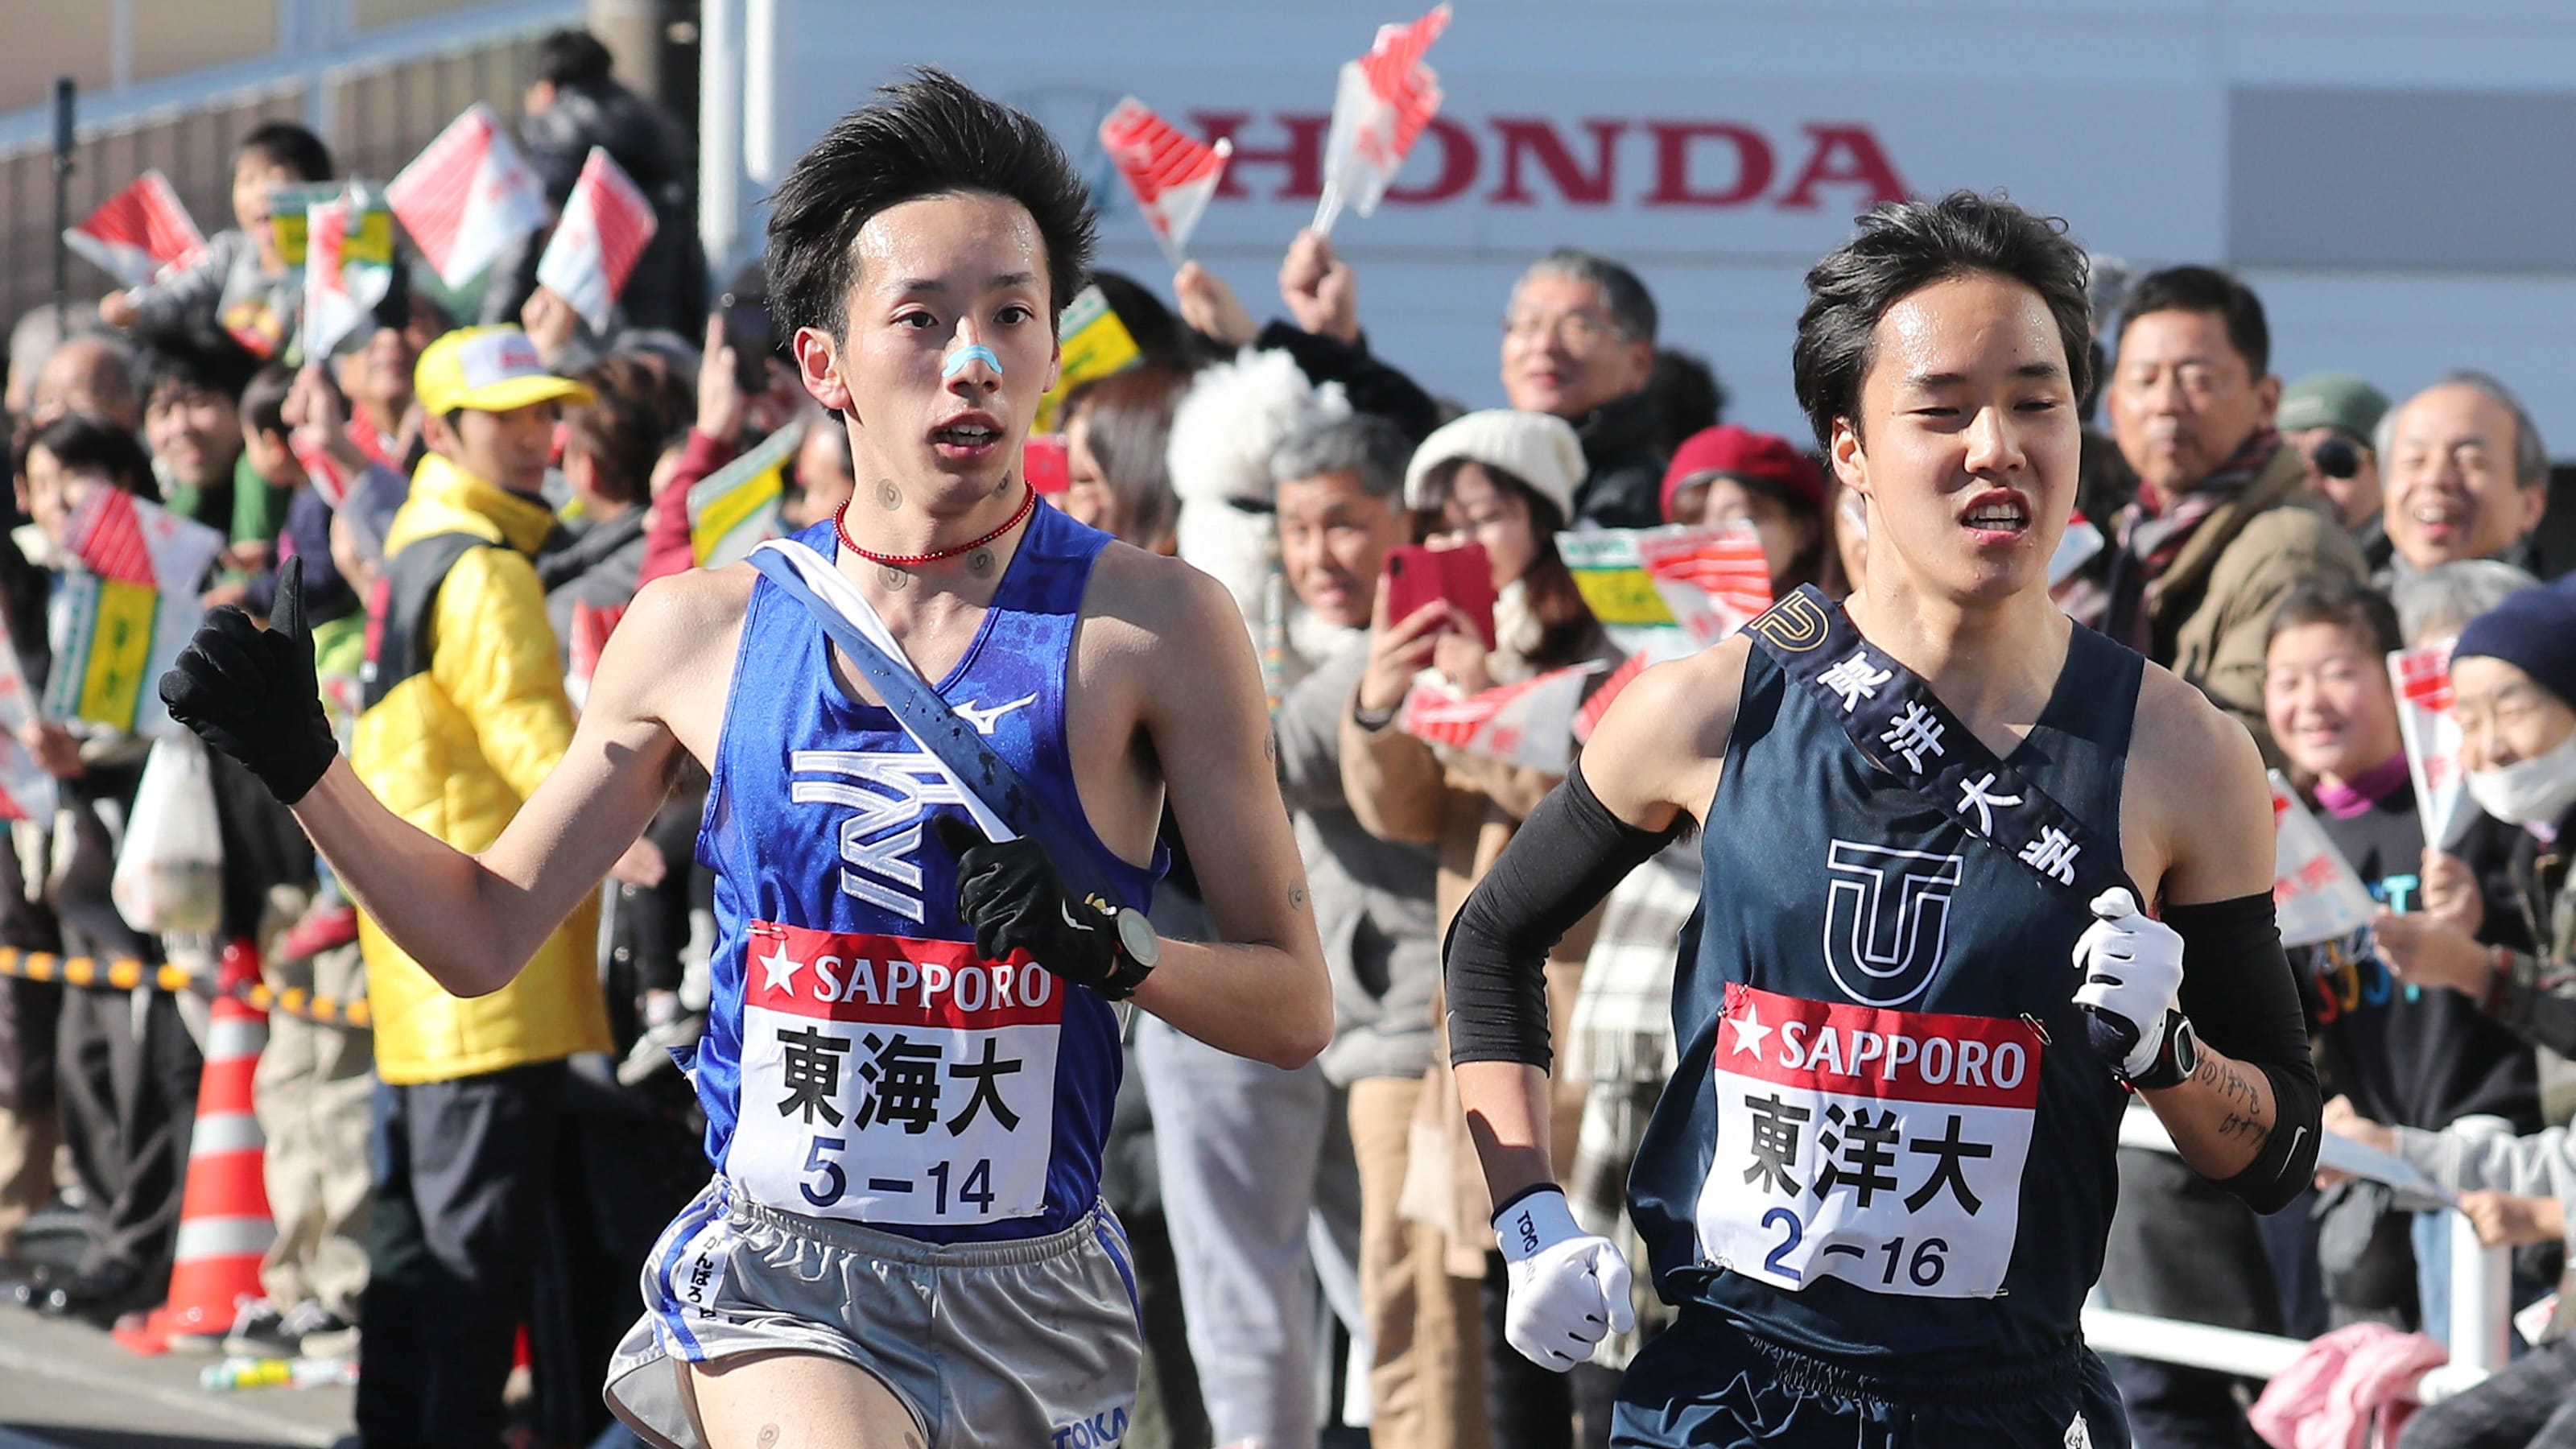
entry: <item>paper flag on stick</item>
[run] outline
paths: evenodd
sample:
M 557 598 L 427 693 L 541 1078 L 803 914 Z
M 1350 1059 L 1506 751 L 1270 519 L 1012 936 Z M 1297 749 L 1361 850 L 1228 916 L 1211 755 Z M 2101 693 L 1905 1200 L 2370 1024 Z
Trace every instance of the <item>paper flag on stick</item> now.
M 1131 95 L 1122 100 L 1099 125 L 1100 140 L 1137 200 L 1143 215 L 1170 263 L 1177 268 L 1185 261 L 1188 239 L 1207 207 L 1234 147 L 1228 138 L 1210 146 L 1174 128 Z
M 45 712 L 59 718 L 81 718 L 132 732 L 160 735 L 175 729 L 153 685 L 191 638 L 203 617 L 197 589 L 224 543 L 221 533 L 118 489 L 93 484 L 66 523 L 65 551 L 80 566 L 64 570 L 60 587 L 66 626 L 54 657 L 45 697 Z
M 542 228 L 549 219 L 549 209 L 537 175 L 525 164 L 489 105 L 477 102 L 454 121 L 386 187 L 386 196 L 408 234 L 446 286 L 459 288 L 490 265 L 509 244 Z
M 1079 383 L 1120 371 L 1138 361 L 1141 353 L 1131 333 L 1096 285 L 1077 294 L 1060 319 L 1061 357 L 1057 386 L 1041 398 L 1031 431 L 1042 434 L 1057 431 L 1062 400 Z
M 1600 530 L 1560 533 L 1556 544 L 1591 612 L 1621 649 L 1632 654 L 1652 652 L 1659 658 L 1679 657 L 1727 636 L 1770 604 L 1769 570 L 1758 537 L 1748 524 L 1668 526 L 1651 530 Z
M 2387 665 L 2397 694 L 2398 720 L 2425 842 L 2439 849 L 2448 849 L 2474 817 L 2477 808 L 2466 792 L 2461 732 L 2454 715 L 2448 668 L 2454 640 L 2391 653 Z
M 328 357 L 339 343 L 372 319 L 374 309 L 389 291 L 392 280 L 392 218 L 380 189 L 354 181 L 334 199 L 307 207 L 302 356 L 314 362 Z
M 1653 582 L 1654 588 L 1695 646 L 1703 647 L 1722 640 L 1773 603 L 1769 565 L 1758 534 L 1749 524 L 1734 523 L 1645 531 L 1635 539 L 1639 560 Z
M 1324 182 L 1313 228 L 1326 236 L 1345 205 L 1365 218 L 1373 213 L 1419 136 L 1440 107 L 1443 97 L 1435 71 L 1422 63 L 1424 54 L 1445 28 L 1452 10 L 1445 2 L 1409 26 L 1381 26 L 1369 54 L 1340 68 L 1334 111 L 1326 146 Z
M 2357 874 L 2291 788 L 2280 770 L 2270 771 L 2273 810 L 2276 826 L 2276 875 L 2274 891 L 2281 941 L 2288 946 L 2310 945 L 2349 936 L 2369 926 L 2378 907 Z
M 205 240 L 165 176 L 157 170 L 148 170 L 109 199 L 83 221 L 63 232 L 65 245 L 129 287 L 143 286 L 204 256 Z
M 723 567 L 746 557 L 761 542 L 778 535 L 785 467 L 802 441 L 804 422 L 790 423 L 689 489 L 686 506 L 690 522 L 693 555 L 698 567 Z
M 535 273 L 536 281 L 565 299 L 597 333 L 608 332 L 612 309 L 658 225 L 650 203 L 604 148 L 593 146 Z
M 1517 766 L 1562 773 L 1573 757 L 1573 726 L 1587 678 L 1604 667 L 1596 662 L 1565 668 L 1468 696 L 1450 690 L 1433 675 L 1417 680 L 1400 710 L 1399 728 L 1419 738 Z

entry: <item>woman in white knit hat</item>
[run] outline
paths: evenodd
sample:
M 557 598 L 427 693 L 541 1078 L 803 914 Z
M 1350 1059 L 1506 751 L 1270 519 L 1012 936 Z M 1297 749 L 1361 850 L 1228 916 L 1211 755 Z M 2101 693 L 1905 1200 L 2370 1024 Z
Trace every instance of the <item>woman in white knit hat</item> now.
M 1364 826 L 1381 836 L 1436 844 L 1440 857 L 1437 899 L 1441 929 L 1558 775 L 1434 745 L 1392 727 L 1396 711 L 1422 669 L 1435 670 L 1460 692 L 1472 693 L 1566 666 L 1616 656 L 1555 548 L 1586 467 L 1572 426 L 1552 415 L 1508 409 L 1469 413 L 1432 432 L 1410 460 L 1405 493 L 1431 547 L 1480 544 L 1491 565 L 1496 646 L 1492 651 L 1451 606 L 1437 602 L 1392 620 L 1381 588 L 1367 666 L 1345 724 L 1340 755 L 1347 798 Z M 1441 1382 L 1416 1384 L 1408 1400 L 1431 1401 L 1422 1442 L 1486 1442 L 1508 1449 L 1542 1426 L 1560 1444 L 1572 1410 L 1567 1381 L 1533 1366 L 1503 1345 L 1501 1259 L 1489 1253 L 1491 1207 L 1450 1075 L 1444 1036 L 1420 1099 L 1403 1197 L 1410 1204 L 1438 1204 L 1410 1224 L 1418 1238 L 1401 1266 L 1417 1274 L 1416 1302 L 1445 1303 L 1452 1292 L 1437 1276 L 1483 1279 L 1487 1325 L 1458 1324 L 1460 1353 L 1415 1355 Z M 1588 920 L 1559 943 L 1548 970 L 1554 1021 L 1566 1022 L 1594 928 Z M 1582 1082 L 1559 1080 L 1557 1141 L 1571 1148 L 1584 1094 Z M 1487 1402 L 1507 1410 L 1485 1427 Z

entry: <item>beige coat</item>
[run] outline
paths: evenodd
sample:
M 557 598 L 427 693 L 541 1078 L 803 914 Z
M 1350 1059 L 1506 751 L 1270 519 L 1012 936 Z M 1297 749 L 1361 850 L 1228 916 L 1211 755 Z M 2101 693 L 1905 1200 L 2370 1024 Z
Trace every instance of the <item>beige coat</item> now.
M 2271 765 L 2283 763 L 2263 717 L 2263 674 L 2270 618 L 2284 597 L 2300 584 L 2328 577 L 2367 581 L 2368 566 L 2347 532 L 2304 493 L 2304 463 L 2297 449 L 2283 444 L 2244 492 L 2200 523 L 2164 576 L 2150 616 L 2153 657 L 2245 723 Z
M 1348 804 L 1365 829 L 1383 838 L 1434 844 L 1440 857 L 1435 900 L 1443 939 L 1456 913 L 1528 814 L 1562 777 L 1474 756 L 1435 753 L 1430 744 L 1394 729 L 1366 730 L 1344 710 L 1340 758 Z M 1435 1054 L 1411 1139 L 1404 1212 L 1443 1230 L 1449 1244 L 1449 1270 L 1458 1277 L 1483 1277 L 1486 1252 L 1493 1246 L 1492 1205 L 1450 1070 L 1444 995 L 1434 999 Z M 1565 1055 L 1576 990 L 1600 920 L 1596 908 L 1550 952 L 1547 973 L 1552 1044 L 1559 1062 Z M 1560 1179 L 1569 1167 L 1586 1086 L 1559 1075 L 1551 1081 L 1551 1152 Z

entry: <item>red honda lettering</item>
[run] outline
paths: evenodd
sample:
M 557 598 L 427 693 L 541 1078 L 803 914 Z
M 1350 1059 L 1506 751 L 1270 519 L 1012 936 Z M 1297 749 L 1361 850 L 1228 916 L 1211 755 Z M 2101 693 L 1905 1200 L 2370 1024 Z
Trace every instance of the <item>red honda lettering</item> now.
M 1284 167 L 1286 182 L 1272 197 L 1276 200 L 1311 200 L 1321 196 L 1324 146 L 1330 127 L 1330 115 L 1280 113 L 1273 118 L 1288 134 L 1284 145 L 1268 148 L 1246 146 L 1238 134 L 1252 118 L 1248 113 L 1192 112 L 1190 119 L 1210 145 L 1232 138 L 1236 147 L 1230 164 L 1223 171 L 1214 194 L 1217 198 L 1244 199 L 1252 195 L 1240 180 L 1246 166 L 1265 165 Z
M 1908 190 L 1879 146 L 1873 133 L 1864 126 L 1808 124 L 1801 126 L 1814 146 L 1806 163 L 1790 187 L 1775 203 L 1781 209 L 1814 209 L 1820 204 L 1814 190 L 1820 185 L 1855 184 L 1867 187 L 1866 207 L 1907 198 Z
M 1772 149 L 1760 132 L 1729 122 L 1648 122 L 1656 147 L 1655 187 L 1643 200 L 1648 206 L 1738 206 L 1756 199 L 1767 190 L 1776 172 Z M 1691 165 L 1695 142 L 1718 141 L 1733 147 L 1735 168 L 1730 183 L 1705 189 L 1695 184 Z
M 1537 198 L 1525 185 L 1522 169 L 1523 157 L 1534 158 L 1566 202 L 1575 205 L 1608 205 L 1614 186 L 1615 141 L 1628 125 L 1626 121 L 1586 120 L 1580 124 L 1593 136 L 1596 168 L 1588 175 L 1550 122 L 1541 118 L 1492 118 L 1503 147 L 1503 181 L 1488 200 L 1505 204 L 1533 204 Z
M 1414 154 L 1419 155 L 1425 145 L 1436 141 L 1440 158 L 1438 169 L 1430 182 L 1414 187 L 1390 186 L 1385 194 L 1385 201 L 1406 204 L 1431 204 L 1446 201 L 1465 193 L 1472 185 L 1479 169 L 1480 151 L 1471 132 L 1447 118 L 1433 117 L 1417 142 Z

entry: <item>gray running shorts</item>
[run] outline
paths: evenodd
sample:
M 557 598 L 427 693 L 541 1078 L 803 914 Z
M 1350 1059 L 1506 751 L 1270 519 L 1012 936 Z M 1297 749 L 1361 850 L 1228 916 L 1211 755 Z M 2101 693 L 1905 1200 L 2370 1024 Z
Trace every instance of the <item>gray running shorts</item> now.
M 642 1275 L 646 1314 L 621 1344 L 608 1372 L 607 1401 L 618 1416 L 658 1449 L 705 1449 L 689 1422 L 681 1366 L 754 1352 L 801 1351 L 847 1360 L 882 1381 L 911 1414 L 930 1449 L 1111 1449 L 1126 1433 L 1142 1353 L 1131 1256 L 1122 1228 L 1104 1203 L 1059 1234 L 1017 1241 L 937 1246 L 856 1224 L 801 1216 L 750 1202 L 720 1176 L 666 1229 Z

